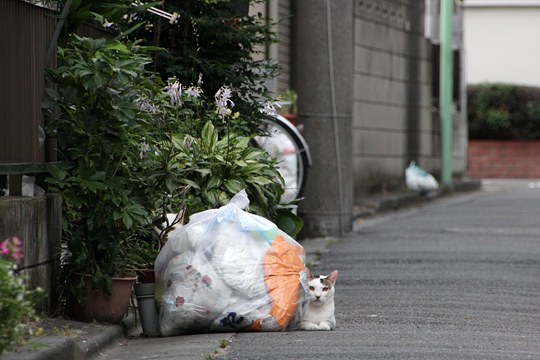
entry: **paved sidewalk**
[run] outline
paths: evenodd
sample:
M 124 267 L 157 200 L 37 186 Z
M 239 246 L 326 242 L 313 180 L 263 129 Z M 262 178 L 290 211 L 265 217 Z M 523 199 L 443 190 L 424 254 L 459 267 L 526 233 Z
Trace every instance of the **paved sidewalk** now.
M 117 345 L 125 344 L 128 338 L 136 339 L 140 337 L 140 327 L 136 324 L 134 316 L 131 312 L 121 325 L 106 325 L 82 323 L 58 318 L 49 318 L 44 320 L 44 325 L 46 336 L 36 337 L 30 344 L 16 352 L 6 353 L 0 356 L 0 360 L 60 360 L 77 359 L 81 360 L 90 359 L 119 359 L 123 358 L 114 354 L 105 356 L 106 349 L 116 348 L 121 352 L 128 349 Z M 128 341 L 129 353 L 147 354 L 156 353 L 162 354 L 159 359 L 175 358 L 188 359 L 202 359 L 216 357 L 236 339 L 236 334 L 209 334 L 174 337 L 174 346 L 149 338 L 143 341 Z M 368 198 L 356 207 L 355 216 L 358 224 L 362 223 L 363 219 L 379 213 L 401 209 L 408 206 L 428 201 L 450 194 L 446 191 L 443 190 L 428 194 L 421 194 L 413 192 L 408 192 Z M 307 253 L 306 263 L 311 267 L 317 267 L 328 251 L 329 246 L 336 243 L 338 239 L 328 238 L 307 239 L 300 241 Z M 454 186 L 454 192 L 460 192 L 480 189 L 480 182 L 476 180 L 457 181 Z M 279 334 L 268 334 L 269 337 L 296 337 L 295 333 L 281 333 Z M 316 334 L 317 341 L 321 341 L 321 334 Z M 176 349 L 182 349 L 182 353 L 178 354 Z M 128 354 L 126 359 L 132 359 Z

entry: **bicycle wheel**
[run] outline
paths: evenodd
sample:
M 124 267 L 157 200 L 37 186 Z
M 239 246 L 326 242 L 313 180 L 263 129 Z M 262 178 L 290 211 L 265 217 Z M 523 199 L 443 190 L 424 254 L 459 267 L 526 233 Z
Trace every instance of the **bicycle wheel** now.
M 279 115 L 275 117 L 267 115 L 261 122 L 261 129 L 268 135 L 264 136 L 257 136 L 255 140 L 258 146 L 268 152 L 277 162 L 279 171 L 285 182 L 284 189 L 284 193 L 281 199 L 281 203 L 288 203 L 301 197 L 305 188 L 307 177 L 307 168 L 311 166 L 311 157 L 307 143 L 296 128 L 285 118 Z

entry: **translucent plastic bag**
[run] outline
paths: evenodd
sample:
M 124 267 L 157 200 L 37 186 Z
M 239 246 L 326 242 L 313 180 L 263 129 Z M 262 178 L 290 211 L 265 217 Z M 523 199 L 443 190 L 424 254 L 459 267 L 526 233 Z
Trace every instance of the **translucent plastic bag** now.
M 202 332 L 249 331 L 280 331 L 296 327 L 306 309 L 308 288 L 305 266 L 305 253 L 303 247 L 267 219 L 243 211 L 250 204 L 245 191 L 241 191 L 226 205 L 219 209 L 205 211 L 192 215 L 188 224 L 169 233 L 169 239 L 156 259 L 156 298 L 159 306 L 160 328 L 162 336 Z
M 420 167 L 416 165 L 414 161 L 411 162 L 405 171 L 406 185 L 411 190 L 419 191 L 432 190 L 436 190 L 439 186 L 439 185 L 435 178 L 430 174 Z

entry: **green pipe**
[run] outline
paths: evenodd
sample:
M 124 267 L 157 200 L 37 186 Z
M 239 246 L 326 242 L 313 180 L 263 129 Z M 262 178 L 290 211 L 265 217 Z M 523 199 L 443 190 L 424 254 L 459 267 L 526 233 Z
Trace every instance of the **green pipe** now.
M 453 20 L 453 6 L 454 0 L 441 0 L 440 17 L 440 87 L 439 91 L 440 99 L 441 141 L 441 179 L 443 184 L 452 187 L 452 160 L 453 148 L 452 144 L 453 140 L 452 113 L 453 74 L 452 53 L 453 29 L 452 30 Z

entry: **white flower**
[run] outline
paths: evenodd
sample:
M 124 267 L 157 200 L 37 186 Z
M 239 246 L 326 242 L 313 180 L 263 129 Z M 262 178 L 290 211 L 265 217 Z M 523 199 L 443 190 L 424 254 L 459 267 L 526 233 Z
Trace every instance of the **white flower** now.
M 203 83 L 202 78 L 202 73 L 199 73 L 199 75 L 197 84 L 198 88 L 199 86 L 200 88 Z
M 153 104 L 147 99 L 138 98 L 136 102 L 139 108 L 142 112 L 149 113 L 155 113 L 158 111 L 156 106 Z
M 140 146 L 140 158 L 141 160 L 145 158 L 146 153 L 150 150 L 150 147 L 147 142 L 143 142 Z
M 232 90 L 227 86 L 222 86 L 216 93 L 215 95 L 215 99 L 216 105 L 218 109 L 219 114 L 223 117 L 227 115 L 229 109 L 228 108 L 228 104 L 232 107 L 234 107 L 234 103 L 230 98 L 232 95 Z
M 179 14 L 177 12 L 173 12 L 173 13 L 170 19 L 169 18 L 169 23 L 172 24 L 176 24 L 178 21 Z
M 272 116 L 277 116 L 277 112 L 276 107 L 281 109 L 281 105 L 278 103 L 269 101 L 265 103 L 264 107 L 260 109 L 261 112 Z
M 164 88 L 167 92 L 170 98 L 170 102 L 172 105 L 176 105 L 181 106 L 182 104 L 181 98 L 182 94 L 182 86 L 176 79 L 172 78 L 168 80 L 169 85 Z
M 183 142 L 182 146 L 186 149 L 187 149 L 191 148 L 193 143 L 193 139 L 190 135 L 186 135 L 183 141 Z
M 197 98 L 199 98 L 202 93 L 202 89 L 199 87 L 191 86 L 185 90 L 185 93 L 189 96 Z

